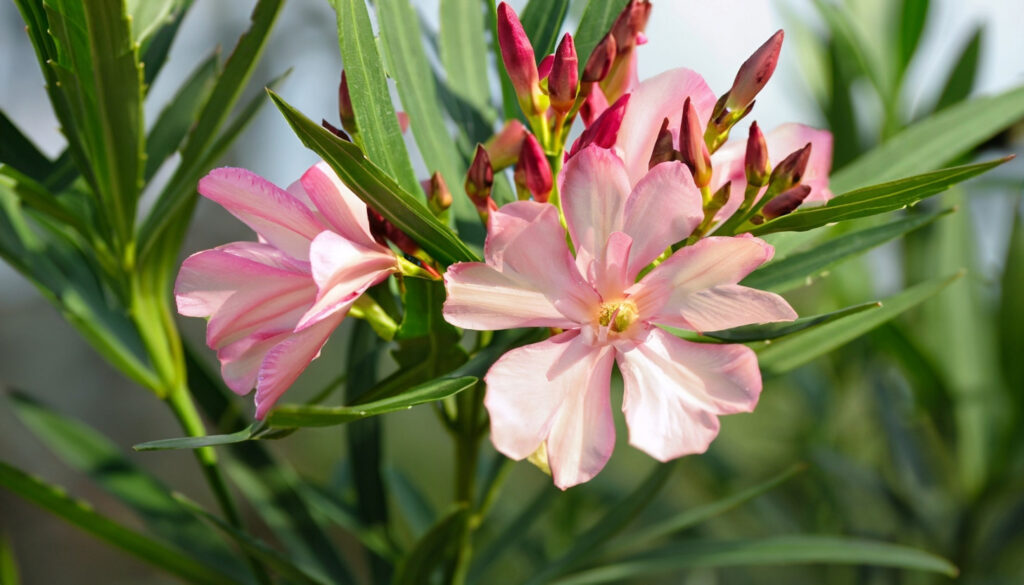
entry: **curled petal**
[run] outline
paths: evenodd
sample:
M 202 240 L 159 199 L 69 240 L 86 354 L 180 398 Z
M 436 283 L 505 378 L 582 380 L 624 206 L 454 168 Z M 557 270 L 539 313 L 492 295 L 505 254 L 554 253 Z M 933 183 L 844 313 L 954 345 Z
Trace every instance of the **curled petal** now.
M 614 446 L 614 425 L 611 413 L 609 386 L 613 354 L 611 348 L 591 346 L 583 342 L 578 331 L 569 331 L 541 342 L 510 351 L 495 363 L 486 376 L 487 390 L 485 405 L 490 415 L 492 440 L 499 451 L 518 461 L 532 454 L 545 441 L 555 485 L 563 489 L 587 481 L 601 470 L 610 456 Z
M 618 354 L 617 359 L 624 382 L 624 396 L 623 409 L 629 429 L 630 444 L 663 462 L 685 455 L 704 452 L 720 430 L 717 415 L 752 411 L 756 405 L 762 387 L 756 357 L 753 351 L 743 345 L 717 345 L 693 343 L 679 339 L 660 329 L 654 328 L 644 342 L 627 351 Z

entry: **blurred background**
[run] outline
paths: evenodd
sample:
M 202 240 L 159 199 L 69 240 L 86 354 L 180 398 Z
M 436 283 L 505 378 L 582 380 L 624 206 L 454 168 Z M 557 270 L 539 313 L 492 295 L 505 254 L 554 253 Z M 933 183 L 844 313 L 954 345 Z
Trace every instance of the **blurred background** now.
M 1024 380 L 1020 371 L 1022 297 L 1010 297 L 1007 282 L 1019 283 L 1024 265 L 1008 264 L 1012 231 L 1019 240 L 1024 161 L 1019 159 L 932 202 L 931 206 L 958 206 L 958 213 L 833 271 L 829 277 L 789 295 L 801 313 L 820 312 L 878 298 L 916 282 L 968 268 L 968 276 L 911 315 L 786 376 L 768 379 L 757 413 L 724 418 L 721 435 L 706 456 L 686 458 L 648 515 L 688 508 L 753 485 L 802 461 L 809 469 L 764 496 L 697 529 L 700 534 L 729 538 L 816 531 L 909 543 L 948 557 L 960 566 L 966 583 L 1020 583 L 1024 575 L 1024 472 L 1021 451 Z M 766 129 L 790 121 L 834 129 L 837 168 L 913 121 L 970 95 L 995 93 L 1024 83 L 1023 0 L 932 0 L 921 41 L 904 68 L 892 65 L 895 1 L 846 0 L 858 38 L 867 41 L 859 53 L 831 30 L 814 3 L 801 0 L 656 0 L 640 59 L 640 79 L 679 65 L 698 70 L 717 93 L 727 90 L 740 63 L 777 29 L 785 28 L 787 36 L 779 67 L 752 115 Z M 26 392 L 101 430 L 123 447 L 181 432 L 157 400 L 110 369 L 25 279 L 0 264 L 0 384 Z M 11 534 L 25 583 L 162 583 L 170 580 L 0 490 L 0 532 Z M 284 8 L 254 81 L 294 69 L 279 92 L 304 114 L 336 121 L 337 82 L 341 67 L 333 13 L 325 1 L 293 0 Z M 654 463 L 628 446 L 620 428 L 620 444 L 606 470 L 590 485 L 548 498 L 542 519 L 493 572 L 495 582 L 513 582 L 529 573 L 529 562 L 566 547 L 609 501 L 633 488 Z M 0 106 L 49 156 L 58 154 L 64 145 L 17 8 L 3 2 L 0 13 Z M 452 460 L 447 436 L 428 407 L 385 417 L 386 448 L 395 473 L 426 489 L 418 506 L 438 511 L 448 500 Z M 182 78 L 218 44 L 228 48 L 246 27 L 252 3 L 199 0 L 190 11 L 147 103 L 147 119 L 153 119 Z M 284 187 L 315 161 L 273 107 L 265 107 L 230 151 L 223 164 L 247 167 Z M 37 473 L 130 525 L 133 520 L 107 495 L 64 466 L 22 428 L 12 413 L 0 408 L 0 458 Z M 688 572 L 686 583 L 919 583 L 944 579 L 877 569 L 811 567 Z M 307 430 L 271 445 L 303 474 L 321 482 L 341 482 L 334 466 L 347 455 L 342 431 Z M 134 461 L 201 503 L 212 501 L 188 452 L 132 453 Z M 202 201 L 186 244 L 186 253 L 253 236 L 220 208 Z M 550 480 L 525 462 L 516 467 L 494 515 L 507 519 L 551 487 Z M 288 394 L 291 402 L 310 396 L 338 373 L 346 349 L 334 341 Z M 1021 152 L 1020 131 L 999 136 L 985 150 Z M 425 24 L 437 30 L 437 1 L 413 0 Z M 182 320 L 185 337 L 201 348 L 203 322 Z M 582 3 L 576 2 L 566 27 L 573 31 Z M 874 67 L 889 84 L 875 84 L 866 70 Z

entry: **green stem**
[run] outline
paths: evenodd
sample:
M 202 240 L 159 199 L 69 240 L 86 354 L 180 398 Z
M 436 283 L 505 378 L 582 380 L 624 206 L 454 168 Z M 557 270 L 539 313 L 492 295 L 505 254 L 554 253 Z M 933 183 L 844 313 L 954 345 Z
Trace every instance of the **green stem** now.
M 478 421 L 481 415 L 484 394 L 482 384 L 478 384 L 474 389 L 458 395 L 458 433 L 456 437 L 455 503 L 463 505 L 470 511 L 459 537 L 459 542 L 454 561 L 447 582 L 453 585 L 461 585 L 465 583 L 472 556 L 472 535 L 475 528 L 479 523 L 475 507 L 476 475 L 481 435 L 478 430 Z

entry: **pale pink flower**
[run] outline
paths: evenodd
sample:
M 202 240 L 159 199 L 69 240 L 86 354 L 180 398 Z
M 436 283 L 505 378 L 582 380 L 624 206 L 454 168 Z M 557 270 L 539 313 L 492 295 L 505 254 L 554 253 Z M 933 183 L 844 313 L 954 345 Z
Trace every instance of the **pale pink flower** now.
M 282 394 L 318 354 L 331 333 L 338 326 L 356 299 L 367 289 L 398 270 L 396 256 L 389 248 L 375 241 L 369 231 L 366 205 L 339 180 L 323 161 L 311 168 L 285 191 L 246 169 L 216 168 L 198 183 L 199 193 L 219 204 L 258 233 L 260 242 L 237 242 L 193 254 L 183 264 L 174 287 L 178 310 L 182 315 L 209 318 L 206 339 L 208 346 L 216 350 L 225 382 L 235 393 L 246 394 L 255 386 L 256 417 L 262 419 Z
M 492 439 L 497 449 L 515 460 L 526 458 L 544 444 L 555 484 L 564 489 L 590 479 L 603 468 L 613 449 L 615 437 L 609 389 L 612 364 L 617 362 L 625 384 L 624 410 L 632 444 L 661 461 L 704 451 L 720 429 L 717 415 L 752 411 L 762 386 L 754 351 L 742 345 L 715 345 L 685 341 L 656 326 L 660 324 L 698 331 L 720 330 L 753 323 L 792 320 L 797 315 L 780 296 L 736 284 L 772 256 L 773 248 L 756 237 L 708 238 L 678 251 L 637 281 L 638 274 L 672 244 L 686 238 L 702 219 L 701 197 L 686 166 L 676 161 L 659 164 L 632 185 L 627 166 L 610 150 L 591 145 L 571 157 L 559 179 L 563 210 L 576 257 L 570 253 L 556 207 L 533 201 L 513 202 L 493 212 L 485 248 L 486 263 L 462 263 L 451 266 L 445 274 L 448 297 L 443 311 L 447 321 L 464 328 L 487 330 L 523 327 L 549 327 L 565 330 L 545 341 L 509 351 L 488 372 L 485 404 L 490 414 Z

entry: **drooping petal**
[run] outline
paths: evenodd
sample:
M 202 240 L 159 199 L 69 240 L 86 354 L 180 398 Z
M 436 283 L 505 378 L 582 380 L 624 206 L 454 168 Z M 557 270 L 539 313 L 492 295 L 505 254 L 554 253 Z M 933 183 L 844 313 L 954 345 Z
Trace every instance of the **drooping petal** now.
M 701 221 L 703 217 L 701 196 L 687 167 L 682 162 L 672 161 L 656 165 L 637 183 L 625 204 L 623 231 L 634 239 L 630 256 L 629 278 L 634 279 L 639 272 L 662 253 L 669 246 L 686 238 Z
M 257 408 L 256 418 L 262 420 L 284 392 L 288 389 L 312 360 L 316 358 L 330 335 L 343 319 L 346 312 L 336 312 L 301 331 L 290 334 L 284 340 L 273 347 L 262 361 L 258 372 L 255 402 Z
M 544 341 L 510 351 L 497 361 L 486 375 L 487 389 L 485 405 L 490 415 L 492 440 L 499 451 L 517 461 L 527 457 L 546 441 L 549 461 L 556 485 L 563 489 L 590 479 L 605 465 L 614 445 L 614 428 L 609 401 L 609 386 L 613 352 L 609 348 L 591 346 L 584 343 L 578 331 L 568 331 Z
M 325 231 L 315 238 L 310 248 L 310 259 L 313 278 L 318 288 L 316 301 L 300 320 L 296 329 L 301 330 L 337 311 L 347 311 L 356 298 L 372 286 L 398 270 L 397 261 L 393 253 L 374 243 L 372 247 L 365 247 L 331 231 Z
M 712 331 L 754 323 L 794 320 L 797 315 L 783 298 L 775 294 L 737 285 L 740 280 L 771 257 L 774 249 L 759 238 L 748 237 L 710 237 L 683 248 L 653 270 L 630 290 L 631 298 L 637 304 L 639 312 L 646 321 L 701 331 Z
M 368 247 L 379 247 L 370 234 L 366 205 L 341 181 L 327 163 L 321 161 L 306 171 L 300 180 L 302 186 L 315 206 L 323 215 L 334 231 L 349 240 Z
M 256 174 L 241 168 L 219 168 L 213 170 L 199 181 L 197 188 L 200 194 L 221 205 L 236 217 L 248 225 L 267 242 L 301 261 L 308 257 L 309 242 L 319 233 L 328 228 L 320 222 L 306 204 Z
M 629 181 L 622 162 L 612 151 L 594 146 L 585 148 L 567 162 L 561 176 L 560 195 L 568 229 L 577 252 L 584 251 L 599 264 L 604 263 L 604 248 L 612 232 L 622 231 L 624 206 L 631 190 Z
M 290 336 L 293 331 L 289 328 L 276 331 L 264 331 L 241 339 L 226 345 L 218 349 L 217 356 L 221 364 L 221 374 L 227 386 L 236 394 L 244 395 L 250 392 L 256 385 L 259 368 L 263 360 L 272 348 Z
M 444 276 L 447 292 L 447 297 L 444 306 L 444 316 L 448 322 L 459 327 L 477 330 L 494 330 L 524 327 L 546 327 L 571 328 L 577 325 L 556 309 L 555 305 L 542 293 L 530 287 L 529 283 L 520 282 L 483 263 L 459 263 L 449 267 Z
M 755 352 L 742 345 L 718 345 L 693 343 L 679 339 L 660 329 L 654 327 L 644 342 L 627 351 L 618 353 L 617 359 L 624 382 L 623 409 L 629 429 L 630 444 L 661 461 L 667 461 L 684 455 L 704 452 L 720 430 L 717 415 L 753 411 L 762 388 Z
M 689 96 L 703 124 L 708 120 L 717 99 L 700 75 L 688 69 L 681 68 L 667 71 L 639 84 L 633 92 L 619 133 L 616 147 L 622 155 L 631 184 L 635 185 L 648 171 L 648 165 L 662 122 L 667 117 L 670 121 L 669 128 L 679 128 L 685 99 Z
M 513 280 L 543 294 L 564 315 L 576 323 L 586 322 L 599 300 L 592 287 L 585 281 L 576 268 L 565 241 L 564 231 L 559 222 L 557 209 L 551 204 L 530 201 L 521 201 L 508 204 L 493 213 L 485 248 L 486 263 Z

